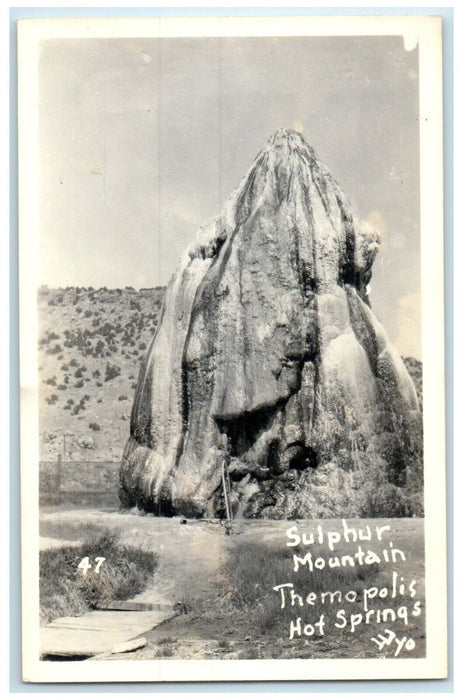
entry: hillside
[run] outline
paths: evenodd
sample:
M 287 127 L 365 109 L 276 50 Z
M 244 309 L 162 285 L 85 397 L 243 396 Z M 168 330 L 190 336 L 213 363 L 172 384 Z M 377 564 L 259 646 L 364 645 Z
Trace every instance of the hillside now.
M 420 409 L 422 412 L 422 391 L 423 393 L 422 384 L 422 362 L 412 357 L 402 357 L 404 363 L 414 383 L 417 393 Z
M 40 457 L 42 461 L 55 460 L 60 453 L 66 461 L 119 461 L 129 433 L 129 418 L 140 362 L 156 329 L 165 288 L 144 289 L 137 291 L 131 288 L 119 289 L 68 287 L 64 289 L 41 287 L 38 296 L 39 329 L 40 423 Z

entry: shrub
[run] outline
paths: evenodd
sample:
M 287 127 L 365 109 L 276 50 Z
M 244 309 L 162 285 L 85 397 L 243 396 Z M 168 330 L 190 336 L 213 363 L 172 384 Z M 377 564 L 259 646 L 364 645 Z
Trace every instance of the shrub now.
M 50 347 L 47 351 L 47 354 L 53 355 L 58 354 L 63 350 L 62 346 L 58 344 L 55 344 L 51 349 Z
M 103 340 L 99 339 L 96 345 L 94 350 L 95 356 L 99 356 L 103 351 L 105 346 L 105 344 Z
M 129 398 L 125 395 L 120 395 L 118 398 L 119 401 L 125 401 Z
M 109 381 L 115 378 L 120 375 L 121 371 L 120 367 L 116 365 L 113 365 L 109 363 L 106 364 L 105 373 L 105 382 Z
M 90 424 L 89 422 L 89 428 L 94 431 L 100 431 L 100 426 L 99 424 L 95 422 L 91 422 Z

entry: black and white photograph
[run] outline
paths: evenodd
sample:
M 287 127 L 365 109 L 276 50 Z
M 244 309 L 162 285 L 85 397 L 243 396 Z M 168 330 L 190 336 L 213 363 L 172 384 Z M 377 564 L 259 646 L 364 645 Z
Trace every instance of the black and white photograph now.
M 24 20 L 19 21 L 19 161 L 21 356 L 21 445 L 24 680 L 41 681 L 445 678 L 446 648 L 443 250 L 442 211 L 441 23 L 439 16 L 331 17 Z

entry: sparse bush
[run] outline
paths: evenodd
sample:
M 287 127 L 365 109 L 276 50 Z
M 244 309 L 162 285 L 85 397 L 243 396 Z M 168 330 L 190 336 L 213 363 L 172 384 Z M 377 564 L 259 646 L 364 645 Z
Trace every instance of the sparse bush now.
M 44 336 L 39 340 L 39 345 L 41 346 L 46 345 L 50 342 L 54 340 L 58 340 L 60 336 L 54 332 L 46 332 Z
M 94 422 L 90 423 L 89 424 L 89 428 L 94 431 L 100 431 L 100 426 L 98 423 Z
M 97 342 L 97 343 L 94 350 L 95 357 L 96 357 L 100 356 L 103 352 L 105 347 L 105 344 L 103 340 L 99 339 Z
M 67 389 L 67 388 L 66 384 L 59 384 L 57 387 L 58 390 L 62 391 Z
M 53 394 L 45 398 L 46 403 L 50 405 L 54 405 L 57 401 L 58 400 L 58 396 L 57 394 Z
M 120 395 L 118 398 L 119 401 L 125 401 L 129 398 L 125 395 Z
M 46 352 L 51 355 L 59 354 L 62 350 L 63 349 L 61 345 L 57 344 L 56 344 L 51 348 L 49 348 Z
M 109 381 L 115 378 L 120 375 L 121 371 L 120 367 L 116 365 L 113 365 L 109 363 L 106 364 L 105 375 L 105 382 Z
M 84 384 L 84 382 L 82 379 L 80 380 L 74 384 L 75 388 L 82 388 Z

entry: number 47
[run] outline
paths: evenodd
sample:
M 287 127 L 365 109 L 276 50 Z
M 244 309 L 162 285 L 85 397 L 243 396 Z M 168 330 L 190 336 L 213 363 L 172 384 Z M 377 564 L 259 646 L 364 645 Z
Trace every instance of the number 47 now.
M 80 562 L 77 569 L 82 569 L 83 576 L 87 575 L 88 570 L 92 568 L 92 564 L 89 563 L 89 556 L 85 556 Z M 95 560 L 97 563 L 95 567 L 95 573 L 99 573 L 100 568 L 105 559 L 104 557 L 95 557 Z

